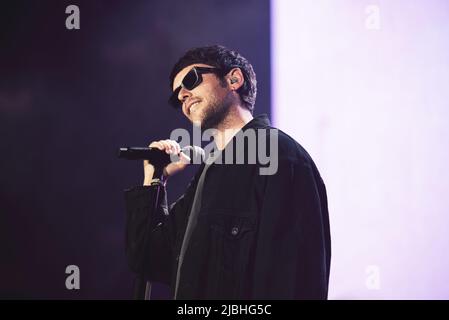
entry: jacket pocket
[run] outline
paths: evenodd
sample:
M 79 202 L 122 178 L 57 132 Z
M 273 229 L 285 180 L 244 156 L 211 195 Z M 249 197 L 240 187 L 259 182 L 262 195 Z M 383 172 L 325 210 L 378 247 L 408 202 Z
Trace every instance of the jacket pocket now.
M 253 247 L 255 242 L 256 225 L 254 215 L 246 212 L 221 212 L 208 215 L 208 221 L 211 234 L 211 243 L 213 255 L 215 255 L 215 266 L 217 273 L 217 297 L 223 299 L 239 299 L 245 297 L 249 286 Z

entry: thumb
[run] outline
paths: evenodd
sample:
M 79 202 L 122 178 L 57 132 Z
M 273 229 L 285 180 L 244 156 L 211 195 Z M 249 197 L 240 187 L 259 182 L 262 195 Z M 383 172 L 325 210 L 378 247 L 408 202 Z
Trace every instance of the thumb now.
M 180 160 L 179 161 L 184 164 L 189 164 L 191 162 L 191 158 L 184 153 L 182 152 L 181 151 L 178 155 Z

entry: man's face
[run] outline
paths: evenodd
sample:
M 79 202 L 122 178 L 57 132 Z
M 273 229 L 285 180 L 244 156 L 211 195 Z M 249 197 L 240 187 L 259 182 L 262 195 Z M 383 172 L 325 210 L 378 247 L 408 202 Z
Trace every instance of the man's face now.
M 182 87 L 178 94 L 178 98 L 182 103 L 182 110 L 184 114 L 191 122 L 205 130 L 216 127 L 227 115 L 232 102 L 232 92 L 229 87 L 225 84 L 213 73 L 206 73 L 201 75 L 203 80 L 199 85 L 191 90 Z M 174 79 L 172 91 L 181 86 L 182 80 L 191 69 L 196 66 L 201 67 L 212 67 L 205 64 L 192 64 L 179 72 Z

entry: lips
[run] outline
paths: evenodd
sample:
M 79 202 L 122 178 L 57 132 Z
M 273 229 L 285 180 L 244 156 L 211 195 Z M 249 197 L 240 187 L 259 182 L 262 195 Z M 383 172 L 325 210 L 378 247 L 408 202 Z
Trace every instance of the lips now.
M 190 101 L 187 105 L 187 107 L 186 107 L 189 114 L 190 114 L 192 110 L 190 109 L 200 102 L 200 100 L 194 100 Z

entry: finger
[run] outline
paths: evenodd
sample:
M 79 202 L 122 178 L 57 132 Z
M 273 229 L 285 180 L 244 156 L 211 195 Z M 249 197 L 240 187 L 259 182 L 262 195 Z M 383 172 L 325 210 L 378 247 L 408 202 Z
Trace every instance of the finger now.
M 180 143 L 174 142 L 175 146 L 175 153 L 179 155 L 180 151 L 181 153 L 181 148 L 179 144 Z
M 172 151 L 172 145 L 170 141 L 171 140 L 166 139 L 168 140 L 163 140 L 163 142 L 166 147 L 166 151 L 167 153 L 171 153 Z
M 163 146 L 163 151 L 164 149 L 167 154 L 170 153 L 170 146 L 165 140 L 162 140 L 158 142 Z
M 175 154 L 179 153 L 177 151 L 177 142 L 173 140 L 168 140 L 168 139 L 164 141 L 168 144 L 169 144 L 171 153 Z
M 158 141 L 154 141 L 156 142 L 152 142 L 149 146 L 151 148 L 155 148 L 159 149 L 163 151 L 164 149 L 163 145 Z
M 186 164 L 190 164 L 191 160 L 191 158 L 184 153 L 182 152 L 179 153 L 180 162 Z

